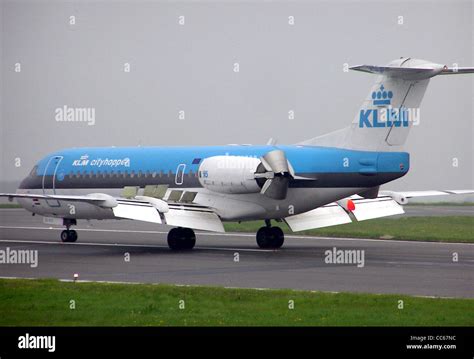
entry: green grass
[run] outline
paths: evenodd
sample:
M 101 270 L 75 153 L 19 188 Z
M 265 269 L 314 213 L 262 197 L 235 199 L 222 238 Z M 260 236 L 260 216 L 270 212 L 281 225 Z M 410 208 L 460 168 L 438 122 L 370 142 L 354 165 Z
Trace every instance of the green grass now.
M 22 208 L 19 204 L 13 203 L 0 203 L 0 209 L 4 209 L 17 208 Z
M 377 295 L 373 294 L 329 293 L 283 290 L 228 289 L 213 287 L 189 287 L 165 285 L 85 283 L 60 282 L 56 280 L 0 280 L 0 326 L 200 326 L 380 326 L 474 326 L 474 299 L 423 298 L 400 295 Z M 75 300 L 76 309 L 70 309 L 70 300 Z M 179 300 L 184 300 L 185 309 L 179 309 Z M 294 309 L 290 310 L 288 306 L 290 300 L 294 300 Z M 399 300 L 403 300 L 404 308 L 398 310 Z
M 457 242 L 474 243 L 474 216 L 448 216 L 446 217 L 404 217 L 395 219 L 385 218 L 353 223 L 299 232 L 295 234 L 318 236 L 339 237 L 348 237 L 404 240 L 427 241 Z M 254 221 L 238 223 L 234 222 L 224 223 L 226 231 L 235 232 L 254 232 L 263 225 L 261 221 Z M 286 224 L 273 222 L 278 225 L 287 233 L 291 233 Z

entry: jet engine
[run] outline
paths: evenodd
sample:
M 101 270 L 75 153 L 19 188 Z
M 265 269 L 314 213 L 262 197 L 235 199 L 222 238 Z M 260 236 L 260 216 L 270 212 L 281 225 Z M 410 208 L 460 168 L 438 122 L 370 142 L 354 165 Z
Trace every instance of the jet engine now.
M 214 156 L 204 159 L 199 168 L 198 174 L 201 185 L 209 190 L 221 193 L 237 194 L 248 193 L 256 193 L 261 190 L 255 179 L 254 175 L 260 163 L 259 159 L 254 157 L 236 156 Z
M 199 168 L 199 181 L 203 187 L 215 192 L 232 194 L 255 193 L 260 193 L 270 198 L 280 200 L 286 198 L 290 179 L 294 178 L 294 172 L 286 157 L 285 153 L 281 150 L 274 150 L 269 152 L 260 158 L 241 156 L 215 156 L 204 159 Z

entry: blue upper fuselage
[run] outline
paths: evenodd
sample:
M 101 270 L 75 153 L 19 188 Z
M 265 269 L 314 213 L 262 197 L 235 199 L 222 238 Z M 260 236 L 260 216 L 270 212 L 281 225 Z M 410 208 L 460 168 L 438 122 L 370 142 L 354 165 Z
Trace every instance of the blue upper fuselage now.
M 258 158 L 275 149 L 280 149 L 284 151 L 296 174 L 325 173 L 347 173 L 351 172 L 362 173 L 392 172 L 390 173 L 407 172 L 409 168 L 409 154 L 405 152 L 386 152 L 360 151 L 334 148 L 290 145 L 284 146 L 264 146 L 228 145 L 227 146 L 195 147 L 129 147 L 77 148 L 58 151 L 47 156 L 38 162 L 37 175 L 53 175 L 55 168 L 51 165 L 46 168 L 51 157 L 58 156 L 62 157 L 58 171 L 67 173 L 81 171 L 96 173 L 98 171 L 154 171 L 175 172 L 178 165 L 185 164 L 184 173 L 191 171 L 196 172 L 202 160 L 208 157 L 219 155 L 245 156 Z
M 227 146 L 193 147 L 106 147 L 66 149 L 52 153 L 40 160 L 27 178 L 21 183 L 20 188 L 119 188 L 125 186 L 137 186 L 142 187 L 148 184 L 167 184 L 171 187 L 201 187 L 196 175 L 202 162 L 206 158 L 220 155 L 255 157 L 260 158 L 270 151 L 277 149 L 283 150 L 297 175 L 315 179 L 314 181 L 296 180 L 290 181 L 290 187 L 373 187 L 401 177 L 409 171 L 409 154 L 404 152 L 388 152 L 362 151 L 334 148 L 296 145 L 269 146 L 227 145 Z M 176 181 L 176 173 L 182 172 L 183 184 Z

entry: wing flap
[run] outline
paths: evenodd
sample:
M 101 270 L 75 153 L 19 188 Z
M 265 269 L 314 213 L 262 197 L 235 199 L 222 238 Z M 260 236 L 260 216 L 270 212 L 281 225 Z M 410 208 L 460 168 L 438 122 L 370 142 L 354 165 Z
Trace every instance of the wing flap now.
M 165 221 L 164 223 L 168 225 L 181 227 L 185 227 L 216 232 L 225 232 L 222 222 L 216 213 L 210 211 L 190 210 L 174 208 L 170 208 L 168 212 L 164 214 Z
M 403 207 L 390 197 L 385 196 L 374 199 L 365 199 L 358 196 L 353 196 L 349 199 L 354 203 L 355 209 L 349 210 L 343 206 L 344 201 L 342 200 L 337 203 L 332 203 L 307 212 L 284 218 L 285 221 L 292 231 L 296 232 L 304 230 L 326 227 L 343 224 L 350 223 L 354 220 L 361 221 L 400 214 L 404 213 Z
M 218 232 L 225 232 L 222 222 L 217 214 L 211 208 L 193 204 L 179 204 L 169 203 L 168 208 L 166 212 L 160 212 L 158 207 L 151 203 L 141 200 L 127 200 L 119 199 L 117 207 L 113 208 L 114 214 L 117 217 L 156 223 L 172 226 L 181 227 Z
M 355 205 L 355 209 L 351 212 L 357 220 L 357 221 L 361 221 L 395 215 L 404 213 L 403 207 L 390 197 L 381 197 L 374 199 L 352 199 Z
M 305 230 L 325 227 L 348 223 L 351 223 L 351 219 L 347 213 L 339 206 L 335 204 L 331 204 L 306 212 L 285 218 L 285 221 L 291 230 L 295 232 Z
M 161 218 L 158 211 L 152 206 L 148 205 L 143 205 L 135 203 L 130 203 L 120 202 L 117 206 L 112 209 L 115 217 L 136 220 L 155 223 L 161 224 L 162 222 Z

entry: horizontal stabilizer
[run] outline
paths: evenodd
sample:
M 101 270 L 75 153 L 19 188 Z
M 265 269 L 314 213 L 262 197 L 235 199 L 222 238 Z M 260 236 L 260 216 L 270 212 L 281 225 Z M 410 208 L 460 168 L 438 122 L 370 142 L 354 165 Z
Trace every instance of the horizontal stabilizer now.
M 401 79 L 412 80 L 427 79 L 435 76 L 441 73 L 445 67 L 445 66 L 438 64 L 430 63 L 426 63 L 421 66 L 417 67 L 382 66 L 368 65 L 363 65 L 353 66 L 349 68 L 352 70 L 370 73 L 384 75 L 390 77 L 403 78 Z
M 474 67 L 449 67 L 444 65 L 428 62 L 421 60 L 416 60 L 418 64 L 408 67 L 404 67 L 404 61 L 398 66 L 388 65 L 384 66 L 368 65 L 360 65 L 349 67 L 352 70 L 382 75 L 410 80 L 428 79 L 437 75 L 446 75 L 467 74 L 474 73 Z
M 474 73 L 474 67 L 444 67 L 440 74 L 441 75 L 450 75 L 463 74 L 467 74 Z

